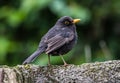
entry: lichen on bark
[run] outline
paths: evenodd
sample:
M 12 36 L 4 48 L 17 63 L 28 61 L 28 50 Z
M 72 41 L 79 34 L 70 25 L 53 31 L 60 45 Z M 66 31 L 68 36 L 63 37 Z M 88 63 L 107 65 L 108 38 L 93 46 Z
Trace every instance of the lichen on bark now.
M 120 61 L 118 60 L 114 60 L 112 61 L 99 62 L 91 63 L 85 63 L 81 65 L 71 65 L 65 66 L 61 65 L 43 66 L 27 64 L 28 65 L 18 65 L 13 67 L 5 66 L 0 66 L 0 83 L 120 83 Z

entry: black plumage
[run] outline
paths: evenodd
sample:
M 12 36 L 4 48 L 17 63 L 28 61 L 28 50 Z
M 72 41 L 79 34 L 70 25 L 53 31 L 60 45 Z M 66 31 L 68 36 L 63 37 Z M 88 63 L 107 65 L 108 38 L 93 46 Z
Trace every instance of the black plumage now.
M 75 44 L 77 40 L 77 35 L 75 23 L 81 21 L 78 19 L 72 19 L 72 18 L 68 16 L 63 16 L 65 17 L 62 17 L 59 19 L 58 20 L 54 26 L 42 37 L 37 50 L 24 61 L 23 64 L 27 64 L 31 62 L 36 58 L 42 53 L 44 53 L 48 54 L 48 58 L 49 62 L 48 64 L 50 65 L 50 55 L 56 56 L 60 55 L 64 63 L 64 65 L 68 65 L 67 64 L 63 58 L 62 55 L 66 54 L 67 53 L 72 49 Z

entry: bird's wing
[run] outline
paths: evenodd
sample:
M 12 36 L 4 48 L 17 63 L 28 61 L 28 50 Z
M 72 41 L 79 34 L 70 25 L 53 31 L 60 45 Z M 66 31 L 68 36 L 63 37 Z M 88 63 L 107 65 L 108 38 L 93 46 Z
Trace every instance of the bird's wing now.
M 69 41 L 73 40 L 74 36 L 72 33 L 72 35 L 68 35 L 70 36 L 65 38 L 63 37 L 59 34 L 47 40 L 47 42 L 48 46 L 46 50 L 46 54 L 47 54 L 59 48 L 65 44 L 71 42 Z

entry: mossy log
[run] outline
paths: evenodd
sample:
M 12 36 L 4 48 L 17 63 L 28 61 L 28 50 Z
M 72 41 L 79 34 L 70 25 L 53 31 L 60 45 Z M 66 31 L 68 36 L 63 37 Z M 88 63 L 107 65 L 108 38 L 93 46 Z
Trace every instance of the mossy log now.
M 114 60 L 112 61 L 101 62 L 89 63 L 85 63 L 81 65 L 70 65 L 66 66 L 60 65 L 46 66 L 30 65 L 18 65 L 13 67 L 5 66 L 6 65 L 0 66 L 0 83 L 120 83 L 120 60 Z

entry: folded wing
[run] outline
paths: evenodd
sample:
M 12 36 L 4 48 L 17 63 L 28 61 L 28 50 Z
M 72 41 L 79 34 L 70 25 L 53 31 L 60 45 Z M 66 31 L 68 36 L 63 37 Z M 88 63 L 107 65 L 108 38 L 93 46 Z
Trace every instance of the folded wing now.
M 72 39 L 73 41 L 74 36 L 75 35 L 71 34 L 67 37 L 63 38 L 65 37 L 63 37 L 59 34 L 51 38 L 46 41 L 48 45 L 47 49 L 46 50 L 47 55 L 48 54 L 53 51 L 61 47 L 65 44 L 71 41 Z

